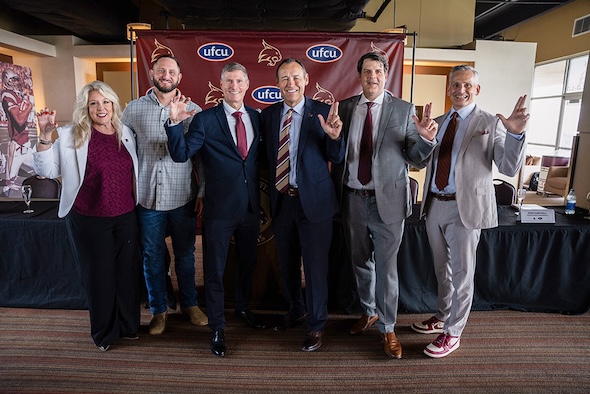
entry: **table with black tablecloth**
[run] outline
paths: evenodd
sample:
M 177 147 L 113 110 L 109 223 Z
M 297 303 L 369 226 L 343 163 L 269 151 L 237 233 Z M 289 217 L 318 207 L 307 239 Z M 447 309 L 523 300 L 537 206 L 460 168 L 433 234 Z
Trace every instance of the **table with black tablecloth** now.
M 584 212 L 580 210 L 573 216 L 565 215 L 562 207 L 554 207 L 556 224 L 520 224 L 513 208 L 508 206 L 498 206 L 500 225 L 496 228 L 483 230 L 478 248 L 473 309 L 477 310 L 510 309 L 529 311 L 573 313 L 583 313 L 590 310 L 590 220 L 583 219 Z M 405 233 L 399 255 L 400 297 L 400 311 L 415 312 L 434 312 L 436 308 L 436 280 L 424 222 L 418 220 L 419 206 L 415 206 L 413 216 L 406 221 Z
M 57 218 L 58 201 L 41 201 L 33 200 L 31 207 L 35 213 L 24 214 L 25 204 L 21 201 L 0 201 L 0 241 L 1 245 L 0 258 L 0 306 L 76 309 L 83 309 L 87 308 L 86 297 L 74 259 L 64 220 Z
M 581 211 L 572 217 L 564 215 L 562 208 L 555 208 L 556 224 L 520 224 L 511 207 L 499 207 L 499 228 L 483 230 L 477 254 L 476 287 L 473 309 L 486 310 L 510 308 L 519 310 L 570 313 L 584 313 L 590 309 L 590 220 L 583 220 Z M 32 201 L 33 214 L 23 214 L 24 203 L 17 201 L 0 201 L 0 238 L 2 245 L 0 256 L 0 306 L 78 309 L 86 308 L 86 299 L 70 245 L 64 220 L 57 218 L 57 201 Z M 406 221 L 405 233 L 399 254 L 400 311 L 415 313 L 435 312 L 436 306 L 436 280 L 424 222 L 418 219 L 419 206 L 415 206 L 413 216 Z M 331 262 L 330 293 L 332 305 L 339 304 L 354 291 L 351 270 L 343 269 L 346 264 L 342 245 L 334 245 L 340 256 Z

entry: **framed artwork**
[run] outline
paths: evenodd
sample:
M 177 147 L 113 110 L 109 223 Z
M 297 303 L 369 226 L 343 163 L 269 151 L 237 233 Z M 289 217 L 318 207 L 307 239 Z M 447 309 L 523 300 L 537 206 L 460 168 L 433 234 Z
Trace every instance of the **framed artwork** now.
M 23 180 L 34 174 L 32 165 L 33 161 L 32 150 L 37 140 L 37 131 L 34 100 L 32 74 L 30 68 L 7 63 L 0 62 L 0 70 L 2 82 L 0 92 L 1 96 L 0 115 L 0 177 L 1 197 L 21 198 L 21 187 Z

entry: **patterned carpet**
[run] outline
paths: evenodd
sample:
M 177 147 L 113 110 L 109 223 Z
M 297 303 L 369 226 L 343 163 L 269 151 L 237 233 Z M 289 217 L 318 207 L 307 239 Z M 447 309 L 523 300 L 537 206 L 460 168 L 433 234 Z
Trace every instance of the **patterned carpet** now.
M 348 330 L 356 316 L 331 315 L 322 348 L 312 354 L 298 350 L 306 332 L 303 327 L 283 332 L 253 330 L 234 320 L 229 310 L 226 331 L 229 353 L 225 358 L 217 358 L 209 352 L 210 330 L 206 327 L 193 327 L 181 313 L 171 313 L 167 331 L 161 336 L 150 336 L 147 331 L 150 315 L 145 309 L 142 313 L 142 330 L 138 341 L 120 341 L 107 352 L 98 351 L 90 339 L 87 311 L 0 308 L 0 393 L 100 393 L 257 392 L 274 393 L 303 392 L 334 392 L 383 393 L 388 392 L 435 393 L 586 393 L 590 392 L 590 314 L 573 316 L 509 311 L 473 312 L 461 341 L 461 347 L 447 358 L 435 360 L 422 355 L 422 350 L 435 336 L 414 333 L 408 326 L 414 321 L 426 319 L 428 315 L 400 315 L 396 330 L 405 354 L 401 360 L 390 360 L 384 354 L 375 327 L 360 337 L 349 337 Z M 281 315 L 273 313 L 262 316 L 271 324 Z

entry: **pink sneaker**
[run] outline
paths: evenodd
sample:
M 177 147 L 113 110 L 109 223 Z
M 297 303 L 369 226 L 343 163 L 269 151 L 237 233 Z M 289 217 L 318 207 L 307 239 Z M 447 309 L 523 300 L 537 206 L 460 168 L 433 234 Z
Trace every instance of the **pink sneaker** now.
M 435 333 L 439 334 L 443 333 L 444 321 L 437 319 L 434 315 L 430 319 L 420 322 L 416 322 L 411 325 L 411 328 L 416 332 L 426 334 L 433 334 Z
M 437 339 L 427 346 L 424 350 L 424 354 L 430 357 L 435 358 L 441 358 L 446 356 L 451 353 L 459 347 L 460 343 L 460 337 L 452 336 L 445 334 L 440 334 Z

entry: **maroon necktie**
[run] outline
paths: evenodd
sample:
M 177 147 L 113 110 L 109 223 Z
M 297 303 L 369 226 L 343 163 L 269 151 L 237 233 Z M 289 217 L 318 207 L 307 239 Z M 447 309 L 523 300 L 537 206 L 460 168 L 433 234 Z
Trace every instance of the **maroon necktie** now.
M 241 118 L 242 114 L 240 111 L 236 111 L 232 114 L 236 120 L 236 132 L 237 144 L 238 150 L 243 160 L 246 158 L 248 152 L 247 143 L 246 131 L 245 126 Z
M 435 181 L 436 186 L 441 192 L 448 184 L 451 165 L 451 154 L 457 126 L 457 112 L 454 112 L 451 117 L 444 134 L 439 151 Z
M 361 138 L 359 156 L 358 179 L 364 186 L 371 181 L 372 176 L 371 172 L 372 162 L 372 117 L 371 108 L 374 103 L 372 102 L 367 102 L 367 114 L 365 118 L 362 135 Z

